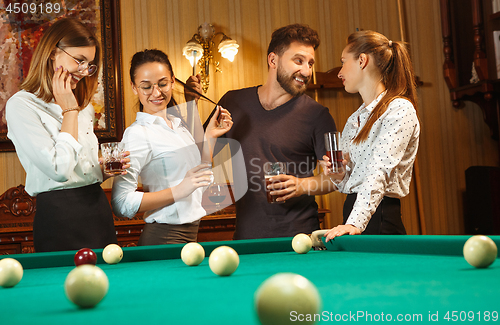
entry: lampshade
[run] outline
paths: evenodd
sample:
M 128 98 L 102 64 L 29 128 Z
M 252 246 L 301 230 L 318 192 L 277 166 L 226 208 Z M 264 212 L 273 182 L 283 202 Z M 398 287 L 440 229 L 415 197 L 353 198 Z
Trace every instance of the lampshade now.
M 191 66 L 194 66 L 203 55 L 203 49 L 202 45 L 197 42 L 198 41 L 191 39 L 186 45 L 183 49 L 183 54 L 190 62 Z
M 218 48 L 221 56 L 232 62 L 235 56 L 238 52 L 239 45 L 235 41 L 228 37 L 222 32 L 216 32 L 213 25 L 205 22 L 198 27 L 198 33 L 194 34 L 191 40 L 189 40 L 183 50 L 183 54 L 189 61 L 194 70 L 192 72 L 195 76 L 197 65 L 199 68 L 199 74 L 201 78 L 202 91 L 206 92 L 208 88 L 210 79 L 210 63 L 213 63 L 216 72 L 221 70 L 219 67 L 219 63 L 213 56 L 213 51 L 215 51 L 215 41 L 216 37 L 221 36 Z
M 219 51 L 221 54 L 221 56 L 227 59 L 232 62 L 233 62 L 235 56 L 238 52 L 238 48 L 239 46 L 236 41 L 229 38 L 230 37 L 225 37 L 220 43 L 218 47 Z

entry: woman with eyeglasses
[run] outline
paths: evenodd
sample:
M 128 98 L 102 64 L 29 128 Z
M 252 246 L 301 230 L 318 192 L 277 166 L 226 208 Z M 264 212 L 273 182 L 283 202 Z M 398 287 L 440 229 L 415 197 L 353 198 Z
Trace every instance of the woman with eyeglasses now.
M 109 203 L 100 185 L 109 175 L 104 174 L 98 158 L 98 140 L 93 131 L 94 110 L 90 102 L 97 89 L 100 60 L 100 45 L 94 34 L 76 19 L 65 18 L 57 21 L 45 32 L 34 52 L 28 74 L 21 86 L 21 90 L 10 98 L 6 106 L 6 117 L 8 129 L 8 137 L 14 144 L 20 161 L 26 172 L 25 190 L 32 196 L 36 196 L 36 210 L 33 226 L 34 247 L 36 252 L 71 250 L 83 248 L 101 248 L 111 243 L 117 242 L 112 213 Z M 124 157 L 122 161 L 128 169 L 129 159 Z
M 145 50 L 135 54 L 131 61 L 130 75 L 132 90 L 139 100 L 139 111 L 136 116 L 136 121 L 125 130 L 122 142 L 130 153 L 131 165 L 128 174 L 119 176 L 113 181 L 112 204 L 115 215 L 132 218 L 136 213 L 144 212 L 145 226 L 139 240 L 139 245 L 154 245 L 193 242 L 197 240 L 199 221 L 206 213 L 201 204 L 203 188 L 210 184 L 212 173 L 208 164 L 203 164 L 202 161 L 210 161 L 216 138 L 226 133 L 233 126 L 229 112 L 222 108 L 212 117 L 206 130 L 203 144 L 196 143 L 177 109 L 177 105 L 172 96 L 172 91 L 175 81 L 174 73 L 168 56 L 160 50 Z M 188 84 L 196 85 L 197 91 L 201 91 L 198 77 L 190 77 Z M 140 176 L 143 192 L 137 191 Z M 216 122 L 220 115 L 224 120 L 220 125 Z

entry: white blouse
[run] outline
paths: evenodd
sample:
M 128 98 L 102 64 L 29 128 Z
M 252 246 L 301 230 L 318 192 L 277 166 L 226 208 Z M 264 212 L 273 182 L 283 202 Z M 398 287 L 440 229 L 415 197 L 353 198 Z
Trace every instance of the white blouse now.
M 384 196 L 399 198 L 406 196 L 409 192 L 413 166 L 417 152 L 419 142 L 420 126 L 416 111 L 410 101 L 401 98 L 397 98 L 390 102 L 384 114 L 376 121 L 372 127 L 367 140 L 355 146 L 352 141 L 365 124 L 374 108 L 385 93 L 383 93 L 367 106 L 363 103 L 357 111 L 349 117 L 342 134 L 342 145 L 343 151 L 349 152 L 351 161 L 345 178 L 339 185 L 339 191 L 346 194 L 357 193 L 357 198 L 353 208 L 346 222 L 364 231 Z
M 60 131 L 63 119 L 61 107 L 53 102 L 47 103 L 42 100 L 32 93 L 22 90 L 11 96 L 6 105 L 6 117 L 8 129 L 7 137 L 13 142 L 19 159 L 27 174 L 25 188 L 28 194 L 35 196 L 39 193 L 53 190 L 75 188 L 102 182 L 103 178 L 98 159 L 98 141 L 93 130 L 93 120 L 95 113 L 91 103 L 78 114 L 78 142 L 68 133 Z
M 130 166 L 127 170 L 127 174 L 114 177 L 112 193 L 112 206 L 116 215 L 131 218 L 138 212 L 144 193 L 137 191 L 140 176 L 144 192 L 155 192 L 178 185 L 184 178 L 187 172 L 201 163 L 201 157 L 200 152 L 192 136 L 187 129 L 182 126 L 179 118 L 168 116 L 173 121 L 171 129 L 163 118 L 146 113 L 138 112 L 134 123 L 125 130 L 122 142 L 126 145 L 124 149 L 130 151 Z M 201 205 L 203 188 L 198 188 L 189 196 L 165 207 L 149 211 L 144 214 L 144 220 L 148 223 L 156 222 L 161 223 L 178 224 L 191 223 L 207 215 Z

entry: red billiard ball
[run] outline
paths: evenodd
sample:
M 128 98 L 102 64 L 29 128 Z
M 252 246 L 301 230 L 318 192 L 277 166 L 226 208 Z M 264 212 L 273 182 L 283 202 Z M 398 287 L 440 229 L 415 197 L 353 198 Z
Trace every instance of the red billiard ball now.
M 82 248 L 75 254 L 74 258 L 74 262 L 76 266 L 81 266 L 79 265 L 87 264 L 96 265 L 97 261 L 97 256 L 94 251 L 88 248 Z

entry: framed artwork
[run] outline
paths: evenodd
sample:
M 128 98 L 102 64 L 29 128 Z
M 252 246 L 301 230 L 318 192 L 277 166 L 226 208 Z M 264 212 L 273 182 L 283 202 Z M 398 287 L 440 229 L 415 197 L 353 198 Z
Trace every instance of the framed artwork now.
M 101 42 L 102 54 L 102 60 L 99 79 L 99 86 L 92 102 L 95 110 L 94 129 L 100 142 L 113 141 L 120 141 L 123 133 L 122 94 L 122 80 L 121 76 L 119 0 L 32 0 L 28 2 L 4 0 L 0 0 L 0 151 L 15 151 L 12 143 L 7 137 L 7 126 L 5 116 L 5 106 L 8 99 L 19 90 L 20 85 L 28 72 L 33 52 L 45 30 L 54 22 L 65 17 L 77 18 L 92 29 Z

